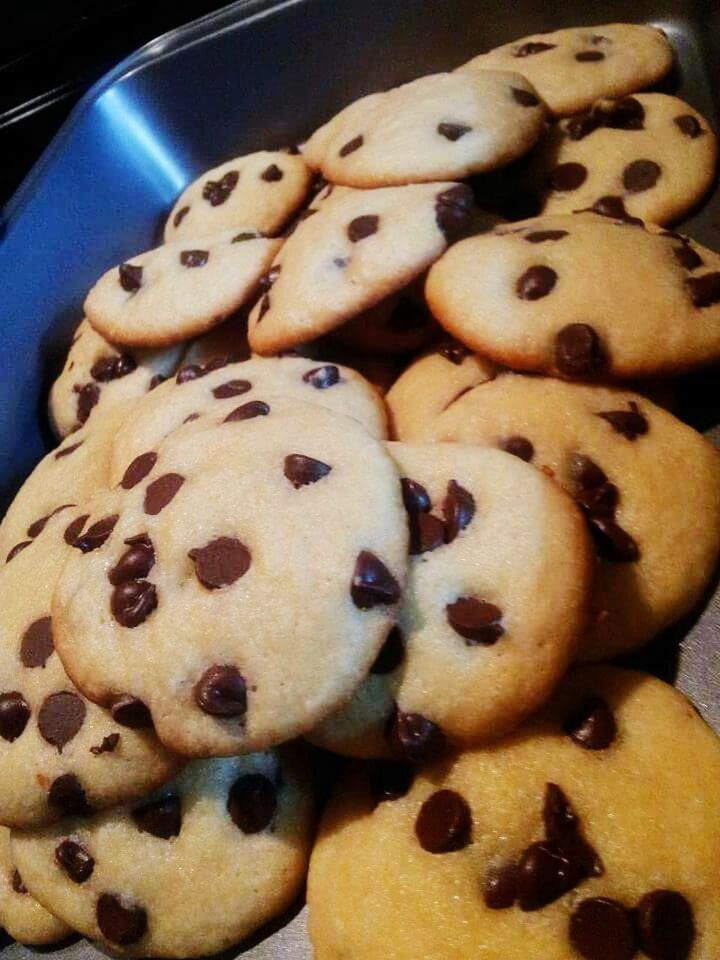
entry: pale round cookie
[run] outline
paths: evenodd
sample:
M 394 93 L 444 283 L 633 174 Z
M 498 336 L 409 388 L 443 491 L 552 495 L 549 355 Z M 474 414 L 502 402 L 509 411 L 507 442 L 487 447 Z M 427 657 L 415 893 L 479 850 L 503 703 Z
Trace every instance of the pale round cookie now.
M 31 545 L 0 570 L 0 675 L 2 679 L 0 703 L 0 823 L 15 827 L 38 826 L 87 809 L 102 809 L 139 796 L 167 781 L 179 769 L 180 761 L 162 748 L 146 722 L 144 729 L 125 725 L 128 710 L 110 713 L 85 700 L 70 681 L 54 649 L 56 625 L 52 615 L 52 599 L 55 583 L 70 553 L 85 555 L 106 535 L 102 528 L 85 526 L 81 506 L 52 517 Z M 99 610 L 87 611 L 98 618 Z
M 263 294 L 249 316 L 249 339 L 252 350 L 261 354 L 273 354 L 318 338 L 407 286 L 436 260 L 467 223 L 474 203 L 469 187 L 452 183 L 430 183 L 365 191 L 342 188 L 329 191 L 306 214 L 282 248 L 262 283 Z
M 110 469 L 110 484 L 118 483 L 132 460 L 146 451 L 156 449 L 163 439 L 184 424 L 205 414 L 211 414 L 220 420 L 240 405 L 273 394 L 314 404 L 357 419 L 375 438 L 384 439 L 387 435 L 386 411 L 382 400 L 375 389 L 360 375 L 348 367 L 300 357 L 255 358 L 243 362 L 224 365 L 208 370 L 195 364 L 183 365 L 173 380 L 159 387 L 145 398 L 117 433 L 113 444 Z
M 387 393 L 386 402 L 390 418 L 393 437 L 407 441 L 423 438 L 432 422 L 454 402 L 474 387 L 492 379 L 498 374 L 495 365 L 488 360 L 472 353 L 459 342 L 446 339 L 432 352 L 412 363 L 400 376 Z
M 720 255 L 673 232 L 615 220 L 593 213 L 541 217 L 497 229 L 494 233 L 463 240 L 452 248 L 431 268 L 426 286 L 427 303 L 442 326 L 473 350 L 516 369 L 582 379 L 610 376 L 622 378 L 662 376 L 710 363 L 720 358 Z
M 646 398 L 622 389 L 566 383 L 558 380 L 505 373 L 465 394 L 426 427 L 424 439 L 499 446 L 512 451 L 552 477 L 573 495 L 585 513 L 598 555 L 590 625 L 580 646 L 580 658 L 593 660 L 610 658 L 636 649 L 689 612 L 699 600 L 716 567 L 720 545 L 720 456 L 707 439 Z
M 348 106 L 315 133 L 303 147 L 303 157 L 331 182 L 359 188 L 370 188 L 423 182 L 460 179 L 505 165 L 528 151 L 544 131 L 545 109 L 531 84 L 518 73 L 503 71 L 479 71 L 470 73 L 441 73 L 423 77 L 380 94 L 372 94 Z
M 331 335 L 334 340 L 350 349 L 371 355 L 391 355 L 411 353 L 426 348 L 443 333 L 425 305 L 421 285 L 417 290 L 414 284 L 410 289 L 388 298 L 339 327 Z
M 164 242 L 216 233 L 236 228 L 265 235 L 277 234 L 303 202 L 310 188 L 312 175 L 303 158 L 284 151 L 262 151 L 235 158 L 207 171 L 187 187 L 177 200 L 170 213 L 164 231 Z
M 328 718 L 309 737 L 314 743 L 334 751 L 360 757 L 395 755 L 411 760 L 423 760 L 447 742 L 457 746 L 471 746 L 496 739 L 510 731 L 546 701 L 572 661 L 585 622 L 592 583 L 593 551 L 583 520 L 573 502 L 546 477 L 507 453 L 456 444 L 392 444 L 387 445 L 401 475 L 410 531 L 411 565 L 397 623 L 372 669 L 350 704 Z
M 681 218 L 703 197 L 713 182 L 717 156 L 717 138 L 704 117 L 680 99 L 660 93 L 646 93 L 617 100 L 600 100 L 586 112 L 555 124 L 540 146 L 531 169 L 531 176 L 544 200 L 543 213 L 551 215 L 590 209 L 613 216 L 635 217 L 657 224 L 666 224 Z
M 76 430 L 86 422 L 90 416 L 100 410 L 104 413 L 110 406 L 130 398 L 139 397 L 174 373 L 182 354 L 182 346 L 177 346 L 156 350 L 124 350 L 107 341 L 84 318 L 76 330 L 63 370 L 51 387 L 48 409 L 51 424 L 56 435 L 61 438 Z
M 663 77 L 673 66 L 673 50 L 663 30 L 643 24 L 614 23 L 592 27 L 570 27 L 553 32 L 528 36 L 481 54 L 459 68 L 461 72 L 483 70 L 511 70 L 519 72 L 529 80 L 554 114 L 561 116 L 576 113 L 589 107 L 601 97 L 619 97 L 650 86 Z
M 424 957 L 440 960 L 501 960 L 524 957 L 552 960 L 630 960 L 635 955 L 656 960 L 707 960 L 720 954 L 720 888 L 717 883 L 720 836 L 716 802 L 720 789 L 720 744 L 683 695 L 651 676 L 610 668 L 594 668 L 572 673 L 549 708 L 496 746 L 445 758 L 414 777 L 404 768 L 357 766 L 341 783 L 325 815 L 311 860 L 308 889 L 309 931 L 316 960 L 417 960 L 419 943 Z
M 255 292 L 258 282 L 282 244 L 282 240 L 269 239 L 234 230 L 175 241 L 134 256 L 106 272 L 88 293 L 84 307 L 88 320 L 101 335 L 114 343 L 132 346 L 163 347 L 189 339 L 217 325 L 244 305 Z
M 353 419 L 292 399 L 268 395 L 254 400 L 238 397 L 234 410 L 190 423 L 128 465 L 120 485 L 124 502 L 101 496 L 92 505 L 91 524 L 119 512 L 114 532 L 98 550 L 69 558 L 55 592 L 53 608 L 57 648 L 69 673 L 91 699 L 105 705 L 123 693 L 141 699 L 149 708 L 161 741 L 187 756 L 228 755 L 266 748 L 308 731 L 349 698 L 375 659 L 394 621 L 407 567 L 407 525 L 396 466 L 381 444 Z
M 12 859 L 10 845 L 10 830 L 0 826 L 0 924 L 11 937 L 22 944 L 40 946 L 58 942 L 72 935 L 73 931 L 69 926 L 42 907 L 27 891 Z
M 30 888 L 84 935 L 117 954 L 148 957 L 193 957 L 210 955 L 236 944 L 289 907 L 302 888 L 312 841 L 314 814 L 310 772 L 301 758 L 286 750 L 190 763 L 174 783 L 132 807 L 122 807 L 87 820 L 76 819 L 32 833 L 13 832 L 12 849 Z

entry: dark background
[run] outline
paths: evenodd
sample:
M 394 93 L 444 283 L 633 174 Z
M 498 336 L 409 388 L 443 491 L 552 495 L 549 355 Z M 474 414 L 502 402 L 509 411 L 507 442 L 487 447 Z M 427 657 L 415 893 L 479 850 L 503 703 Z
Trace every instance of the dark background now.
M 165 32 L 226 5 L 229 0 L 57 0 L 43 4 L 32 0 L 11 0 L 3 6 L 0 32 L 0 206 L 5 203 L 52 138 L 78 99 L 95 80 L 135 49 Z

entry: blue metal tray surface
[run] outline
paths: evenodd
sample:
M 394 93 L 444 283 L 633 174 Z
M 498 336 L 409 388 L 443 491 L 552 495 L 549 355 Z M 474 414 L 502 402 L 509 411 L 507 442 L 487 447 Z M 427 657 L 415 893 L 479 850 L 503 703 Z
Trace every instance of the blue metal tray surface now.
M 161 220 L 184 185 L 208 167 L 236 154 L 299 143 L 319 124 L 352 99 L 434 71 L 453 68 L 479 52 L 525 34 L 567 26 L 629 20 L 652 23 L 666 30 L 678 53 L 678 66 L 663 88 L 686 99 L 720 127 L 720 5 L 714 0 L 613 0 L 599 0 L 590 6 L 575 0 L 517 0 L 512 4 L 481 0 L 242 0 L 155 40 L 119 65 L 88 92 L 4 211 L 0 224 L 0 321 L 4 348 L 0 352 L 0 509 L 4 509 L 20 483 L 51 442 L 45 412 L 47 389 L 60 364 L 88 288 L 105 269 L 154 243 Z M 664 644 L 639 661 L 679 684 L 720 732 L 720 604 L 714 595 L 702 612 L 676 632 L 680 644 Z M 290 922 L 238 952 L 250 960 L 311 960 L 303 911 Z M 720 195 L 718 191 L 681 227 L 689 236 L 720 250 Z M 714 428 L 720 417 L 711 403 L 716 370 L 688 384 L 687 408 L 701 429 Z M 68 960 L 87 960 L 101 955 L 82 940 L 52 953 Z M 4 951 L 10 960 L 26 960 L 32 953 L 15 943 Z

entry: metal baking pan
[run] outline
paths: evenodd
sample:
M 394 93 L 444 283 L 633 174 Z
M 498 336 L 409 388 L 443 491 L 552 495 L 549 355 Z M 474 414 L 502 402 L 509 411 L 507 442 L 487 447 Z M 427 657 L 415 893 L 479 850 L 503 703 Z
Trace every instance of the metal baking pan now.
M 126 256 L 153 244 L 161 218 L 183 186 L 206 168 L 240 153 L 301 142 L 315 127 L 352 99 L 435 71 L 453 68 L 481 51 L 523 35 L 567 26 L 629 20 L 654 23 L 667 31 L 677 52 L 678 67 L 662 87 L 688 100 L 720 128 L 720 4 L 713 0 L 597 0 L 592 6 L 575 0 L 516 0 L 511 4 L 482 0 L 240 0 L 221 11 L 165 35 L 124 61 L 85 96 L 8 206 L 0 223 L 0 319 L 3 347 L 0 353 L 0 509 L 50 443 L 45 414 L 47 387 L 60 362 L 87 289 L 102 272 Z M 676 683 L 689 694 L 708 721 L 720 732 L 720 600 L 712 595 L 704 609 L 638 660 Z M 231 954 L 254 960 L 311 960 L 302 913 Z M 715 370 L 685 382 L 680 398 L 691 422 L 708 431 L 720 423 Z M 720 250 L 720 195 L 717 190 L 681 229 L 701 242 Z M 72 960 L 102 956 L 83 940 L 43 953 Z M 34 953 L 14 943 L 4 949 L 8 960 L 26 960 Z

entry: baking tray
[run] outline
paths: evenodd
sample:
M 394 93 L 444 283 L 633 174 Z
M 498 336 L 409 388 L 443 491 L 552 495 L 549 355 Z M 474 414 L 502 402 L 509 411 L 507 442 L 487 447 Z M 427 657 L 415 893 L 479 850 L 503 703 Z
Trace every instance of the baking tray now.
M 720 129 L 720 4 L 713 0 L 598 0 L 590 6 L 577 0 L 516 0 L 512 4 L 485 0 L 244 0 L 170 33 L 142 48 L 102 79 L 84 97 L 5 210 L 0 225 L 0 322 L 4 347 L 0 353 L 0 511 L 50 443 L 45 412 L 47 388 L 60 363 L 87 289 L 102 272 L 133 252 L 152 245 L 162 218 L 184 185 L 212 165 L 239 153 L 299 143 L 319 124 L 350 100 L 431 72 L 453 68 L 479 52 L 525 34 L 574 25 L 592 25 L 619 20 L 652 23 L 666 30 L 677 52 L 678 66 L 661 88 L 687 99 Z M 720 732 L 720 600 L 713 590 L 702 610 L 636 660 L 685 689 L 709 722 Z M 248 945 L 223 956 L 257 960 L 311 960 L 303 911 L 299 909 Z M 720 416 L 716 369 L 685 381 L 680 392 L 684 414 L 698 427 L 714 435 Z M 720 250 L 720 194 L 717 190 L 681 228 L 693 238 Z M 65 960 L 93 960 L 103 955 L 82 940 L 41 953 Z M 12 943 L 3 950 L 8 960 L 28 960 L 36 952 Z

